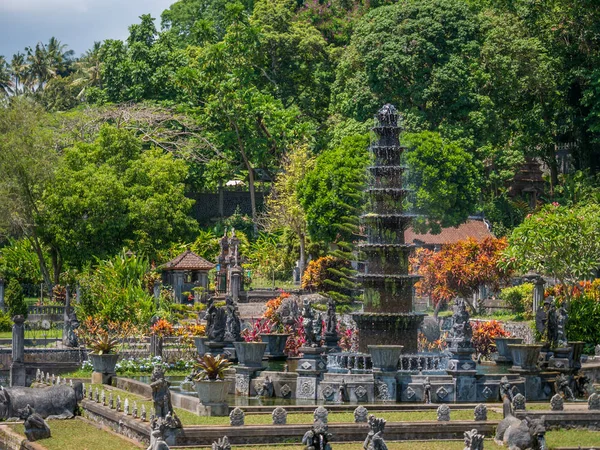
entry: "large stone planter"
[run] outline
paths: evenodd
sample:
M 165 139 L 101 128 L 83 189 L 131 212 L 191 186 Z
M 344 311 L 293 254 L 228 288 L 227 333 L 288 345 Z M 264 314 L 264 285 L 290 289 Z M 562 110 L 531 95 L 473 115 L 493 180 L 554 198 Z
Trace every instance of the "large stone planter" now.
M 194 341 L 198 354 L 201 356 L 208 352 L 208 347 L 207 349 L 206 342 L 208 341 L 208 337 L 196 337 L 195 336 Z
M 400 356 L 402 352 L 403 346 L 397 345 L 369 345 L 368 349 L 371 356 L 373 369 L 386 372 L 393 372 L 397 371 Z
M 496 359 L 496 362 L 501 363 L 508 363 L 512 362 L 512 355 L 511 351 L 508 346 L 511 344 L 522 344 L 523 340 L 522 338 L 508 337 L 496 337 L 495 340 L 498 356 Z
M 102 354 L 102 355 L 90 353 L 89 358 L 93 366 L 93 371 L 98 373 L 105 374 L 115 374 L 115 367 L 118 360 L 119 354 Z
M 229 389 L 232 383 L 230 380 L 203 380 L 195 382 L 195 387 L 200 403 L 198 410 L 199 415 L 208 416 L 227 416 L 229 412 L 229 409 L 226 401 Z
M 284 352 L 288 337 L 290 336 L 290 334 L 284 333 L 265 333 L 260 335 L 262 342 L 267 343 L 266 356 L 270 359 L 284 359 L 286 356 Z
M 542 345 L 534 344 L 509 344 L 508 346 L 512 355 L 513 365 L 510 371 L 519 372 L 538 372 L 538 362 Z
M 262 360 L 268 344 L 264 342 L 234 342 L 239 365 L 254 368 L 262 367 Z

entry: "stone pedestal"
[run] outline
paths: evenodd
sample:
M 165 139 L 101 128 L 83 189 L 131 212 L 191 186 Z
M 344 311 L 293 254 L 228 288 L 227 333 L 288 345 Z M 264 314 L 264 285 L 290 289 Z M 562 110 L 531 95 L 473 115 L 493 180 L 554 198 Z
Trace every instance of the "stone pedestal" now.
M 339 337 L 337 333 L 333 332 L 331 333 L 325 333 L 324 339 L 325 343 L 325 347 L 326 347 L 328 352 L 338 352 L 342 350 L 339 346 Z
M 236 303 L 239 299 L 239 295 L 241 290 L 242 268 L 236 264 L 231 268 L 230 273 L 230 293 L 232 298 Z
M 224 349 L 227 343 L 223 342 L 213 342 L 209 341 L 205 343 L 207 353 L 209 353 L 214 356 L 216 356 L 224 354 Z
M 352 374 L 330 373 L 325 373 L 322 380 L 318 383 L 317 390 L 317 400 L 339 403 L 341 402 L 368 403 L 374 401 L 375 397 L 375 382 L 372 374 Z M 346 396 L 345 400 L 342 396 Z
M 163 354 L 163 341 L 162 337 L 153 334 L 153 335 L 150 336 L 150 352 L 152 356 L 158 356 L 162 358 Z
M 24 324 L 25 320 L 23 316 L 18 315 L 13 317 L 12 340 L 12 363 L 10 369 L 10 386 L 26 386 L 26 370 L 24 362 Z
M 273 392 L 275 397 L 289 399 L 295 398 L 297 384 L 298 374 L 293 372 L 286 372 L 264 371 L 259 374 L 261 375 L 252 380 L 250 389 L 251 395 L 258 392 L 258 386 L 263 384 L 266 380 L 267 376 L 273 384 Z
M 91 381 L 92 384 L 97 384 L 112 385 L 112 380 L 116 377 L 116 373 L 110 373 L 92 372 Z
M 206 345 L 208 338 L 206 337 L 195 337 L 194 340 L 198 355 L 202 356 L 209 351 Z
M 317 397 L 317 385 L 322 373 L 326 370 L 326 363 L 323 357 L 325 347 L 303 347 L 299 349 L 303 353 L 303 357 L 299 361 L 297 370 L 298 376 L 296 394 L 296 399 L 304 399 L 315 400 Z
M 261 368 L 254 367 L 240 366 L 236 366 L 235 383 L 235 391 L 236 395 L 247 396 L 251 394 L 251 390 L 252 380 L 256 378 L 257 374 L 267 367 L 259 367 Z

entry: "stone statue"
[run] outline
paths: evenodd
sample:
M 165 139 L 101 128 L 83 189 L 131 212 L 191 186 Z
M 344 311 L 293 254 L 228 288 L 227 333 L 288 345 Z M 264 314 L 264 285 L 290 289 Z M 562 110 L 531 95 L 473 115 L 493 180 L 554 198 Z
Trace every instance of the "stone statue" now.
M 473 429 L 464 433 L 464 443 L 465 445 L 464 450 L 483 450 L 484 440 L 484 436 L 478 433 L 477 429 Z
M 328 301 L 328 305 L 326 317 L 326 334 L 337 334 L 337 319 L 335 306 L 335 302 L 332 298 Z
M 363 444 L 363 450 L 387 450 L 387 446 L 383 438 L 383 434 L 385 427 L 386 422 L 385 419 L 377 418 L 371 414 L 368 418 L 368 423 L 370 430 Z
M 506 376 L 504 376 L 500 379 L 499 388 L 499 392 L 500 400 L 503 401 L 505 397 L 512 403 L 515 394 L 516 386 L 512 386 L 512 385 Z
M 355 423 L 359 423 L 368 422 L 368 411 L 364 406 L 360 405 L 354 410 L 354 418 Z
M 350 401 L 349 400 L 347 385 L 344 378 L 342 379 L 338 389 L 339 399 L 339 401 L 344 402 Z
M 214 304 L 214 299 L 210 298 L 209 301 L 206 313 L 206 334 L 210 342 L 224 342 L 225 339 L 227 316 L 223 308 L 217 308 Z
M 570 379 L 564 374 L 559 374 L 556 378 L 554 384 L 555 388 L 555 392 L 565 399 L 570 400 L 575 400 L 575 397 L 571 388 L 570 387 Z
M 451 340 L 453 348 L 459 348 L 469 346 L 471 345 L 472 329 L 470 322 L 470 316 L 467 310 L 465 300 L 461 298 L 457 298 L 453 307 L 454 324 L 452 328 L 452 338 Z
M 450 421 L 450 408 L 447 404 L 443 404 L 438 407 L 437 412 L 437 420 L 440 421 Z
M 32 388 L 20 387 L 4 388 L 0 386 L 0 419 L 6 419 L 19 417 L 20 411 L 26 409 L 28 405 L 35 410 L 36 413 L 43 418 L 58 419 L 65 419 L 72 418 L 78 407 L 78 402 L 83 399 L 83 384 L 79 382 L 72 387 L 65 385 L 56 385 L 44 388 Z
M 67 331 L 66 345 L 71 348 L 75 348 L 79 346 L 79 341 L 76 332 L 80 325 L 80 323 L 74 311 L 72 311 L 68 316 L 68 324 L 64 324 Z
M 308 300 L 304 301 L 302 316 L 303 320 L 303 326 L 305 334 L 305 346 L 317 347 L 320 343 L 320 338 L 317 342 L 317 335 L 314 328 L 315 316 Z
M 224 438 L 218 440 L 212 444 L 212 450 L 231 450 L 231 446 L 229 440 L 227 436 L 222 437 Z
M 245 422 L 245 414 L 241 408 L 237 407 L 233 409 L 229 415 L 230 421 L 230 425 L 233 426 L 243 426 Z
M 164 440 L 163 436 L 162 431 L 158 429 L 151 430 L 151 443 L 147 450 L 169 450 L 169 446 L 167 444 Z
M 423 384 L 423 390 L 424 394 L 423 395 L 423 399 L 425 404 L 431 404 L 431 387 L 430 378 L 426 377 Z
M 25 408 L 19 410 L 19 418 L 24 421 L 25 434 L 28 440 L 33 442 L 42 439 L 46 439 L 51 437 L 51 432 L 47 423 L 40 415 L 35 413 L 34 410 L 28 403 Z
M 321 342 L 323 338 L 323 320 L 321 314 L 316 314 L 314 319 L 312 321 L 312 332 L 315 340 L 313 346 L 317 347 L 321 345 Z
M 327 425 L 320 421 L 316 421 L 313 425 L 311 429 L 305 433 L 302 439 L 302 442 L 305 446 L 305 450 L 331 450 L 331 446 L 328 442 L 331 436 L 327 429 Z
M 241 322 L 237 305 L 234 301 L 232 297 L 226 295 L 226 303 L 225 308 L 226 316 L 225 333 L 224 340 L 228 342 L 239 342 L 243 340 L 241 337 Z
M 267 375 L 262 383 L 258 388 L 258 394 L 263 397 L 270 398 L 275 397 L 274 386 L 273 382 L 270 376 Z
M 484 404 L 479 404 L 475 407 L 474 412 L 474 420 L 477 421 L 487 421 L 487 406 Z
M 559 347 L 566 347 L 568 342 L 566 332 L 566 328 L 568 321 L 568 314 L 563 304 L 557 311 L 557 343 Z
M 152 373 L 150 386 L 152 390 L 152 396 L 154 404 L 154 414 L 156 418 L 167 418 L 168 415 L 175 416 L 171 402 L 170 393 L 170 383 L 165 378 L 163 369 L 156 365 Z
M 544 301 L 543 306 L 539 308 L 536 314 L 536 329 L 541 336 L 541 341 L 547 343 L 551 348 L 555 348 L 559 345 L 558 341 L 559 337 L 559 327 L 556 307 L 554 306 L 554 297 L 547 297 Z
M 300 309 L 298 303 L 298 296 L 292 295 L 283 300 L 277 311 L 278 314 L 281 319 L 283 325 L 295 326 L 298 320 L 301 316 Z
M 537 450 L 544 450 L 548 448 L 545 441 L 545 417 L 543 416 L 539 419 L 532 419 L 526 416 L 524 420 L 520 420 L 511 414 L 499 423 L 496 430 L 495 441 L 498 445 L 505 445 L 512 450 L 524 450 L 528 449 Z

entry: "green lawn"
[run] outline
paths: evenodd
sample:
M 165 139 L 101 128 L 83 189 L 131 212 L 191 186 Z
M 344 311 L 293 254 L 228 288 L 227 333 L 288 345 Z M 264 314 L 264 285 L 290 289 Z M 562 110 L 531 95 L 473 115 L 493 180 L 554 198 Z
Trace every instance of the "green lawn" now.
M 390 422 L 414 422 L 433 421 L 437 420 L 437 413 L 434 409 L 429 411 L 406 411 L 384 412 L 376 414 Z M 176 413 L 184 425 L 229 425 L 229 417 L 204 417 L 183 409 L 175 408 Z M 134 400 L 138 403 L 138 415 L 141 410 L 141 404 L 145 405 L 149 417 L 153 406 L 152 401 L 131 393 L 100 385 L 93 385 L 93 389 L 105 389 L 108 403 L 108 391 L 112 389 L 116 404 L 116 395 L 121 396 L 122 403 L 127 397 L 132 408 Z M 263 425 L 272 423 L 272 418 L 270 414 L 248 414 L 245 418 L 246 425 Z M 289 413 L 286 420 L 291 424 L 309 424 L 313 422 L 312 413 Z M 353 412 L 331 412 L 328 417 L 331 423 L 350 423 L 354 422 Z M 473 410 L 456 410 L 451 412 L 451 420 L 473 420 Z M 501 420 L 502 415 L 493 411 L 488 411 L 488 420 Z
M 44 337 L 43 330 L 25 330 L 25 339 L 37 339 L 43 341 Z M 53 339 L 62 338 L 62 328 L 52 328 L 46 331 L 46 337 L 48 340 Z M 4 339 L 8 339 L 12 338 L 12 331 L 7 331 L 5 332 L 0 332 L 0 338 Z
M 48 450 L 104 450 L 108 449 L 129 450 L 138 450 L 143 445 L 135 445 L 126 440 L 121 438 L 110 432 L 104 430 L 95 425 L 86 421 L 74 419 L 75 420 L 55 420 L 49 421 L 52 437 L 48 439 L 36 442 Z M 11 426 L 19 434 L 24 435 L 24 428 L 22 424 Z
M 83 420 L 73 419 L 75 420 L 54 420 L 48 422 L 52 432 L 52 438 L 37 442 L 48 450 L 101 450 L 106 449 L 133 450 L 143 447 L 135 445 L 96 425 Z M 563 430 L 559 431 L 550 431 L 545 435 L 550 449 L 558 447 L 597 446 L 600 442 L 600 433 L 587 430 Z M 388 442 L 389 450 L 461 450 L 465 447 L 462 441 L 422 441 Z M 235 447 L 240 450 L 258 450 L 269 449 L 304 450 L 303 445 L 264 445 Z M 362 443 L 337 443 L 332 446 L 336 450 L 362 450 Z M 24 435 L 23 424 L 10 425 L 19 434 Z M 486 442 L 486 448 L 498 448 L 490 438 Z M 210 450 L 209 447 L 188 448 L 188 450 Z M 247 420 L 253 416 L 247 416 Z M 385 417 L 385 413 L 380 415 Z

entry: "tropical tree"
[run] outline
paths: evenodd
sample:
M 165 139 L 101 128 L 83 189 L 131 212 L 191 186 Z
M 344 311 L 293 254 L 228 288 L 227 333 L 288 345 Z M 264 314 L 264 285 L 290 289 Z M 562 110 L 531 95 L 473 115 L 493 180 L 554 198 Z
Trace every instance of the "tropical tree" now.
M 24 89 L 24 85 L 26 80 L 28 68 L 26 62 L 26 57 L 22 52 L 18 52 L 13 55 L 10 66 L 14 80 L 14 90 L 16 94 L 21 93 Z
M 291 149 L 284 159 L 282 169 L 272 186 L 271 192 L 266 202 L 266 210 L 263 217 L 265 228 L 271 231 L 283 228 L 289 228 L 298 239 L 300 247 L 299 262 L 300 274 L 304 272 L 306 256 L 307 223 L 305 211 L 300 201 L 298 190 L 307 173 L 311 171 L 315 161 L 305 146 Z
M 464 298 L 473 311 L 478 310 L 469 297 L 482 285 L 487 285 L 496 290 L 510 279 L 511 269 L 497 265 L 507 244 L 506 239 L 487 238 L 480 242 L 471 238 L 452 244 L 444 245 L 440 251 L 436 252 L 425 249 L 418 249 L 415 256 L 411 258 L 411 264 L 415 272 L 422 277 L 416 285 L 417 292 L 421 295 L 429 296 L 435 306 L 434 313 L 436 317 L 441 307 L 457 297 Z
M 4 56 L 0 55 L 0 95 L 7 96 L 13 92 L 13 86 L 14 86 L 10 70 Z
M 500 263 L 502 267 L 516 270 L 522 273 L 533 271 L 556 279 L 567 288 L 565 293 L 567 300 L 571 298 L 577 282 L 584 279 L 591 279 L 600 264 L 600 206 L 596 204 L 579 204 L 569 207 L 554 203 L 543 208 L 537 213 L 529 216 L 513 231 L 509 239 L 509 244 Z

